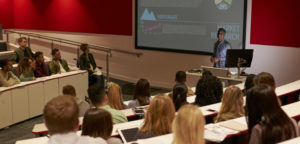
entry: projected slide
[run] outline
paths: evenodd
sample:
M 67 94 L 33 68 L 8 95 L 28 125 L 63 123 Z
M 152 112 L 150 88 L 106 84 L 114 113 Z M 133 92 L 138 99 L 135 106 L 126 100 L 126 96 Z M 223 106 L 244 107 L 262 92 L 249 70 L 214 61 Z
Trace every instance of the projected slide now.
M 222 27 L 226 29 L 227 32 L 225 37 L 231 44 L 232 48 L 241 50 L 243 41 L 244 17 L 244 0 L 137 0 L 136 21 L 136 42 L 137 48 L 142 49 L 166 50 L 170 50 L 186 52 L 200 52 L 208 54 L 213 52 L 213 48 L 214 44 L 217 40 L 217 30 Z

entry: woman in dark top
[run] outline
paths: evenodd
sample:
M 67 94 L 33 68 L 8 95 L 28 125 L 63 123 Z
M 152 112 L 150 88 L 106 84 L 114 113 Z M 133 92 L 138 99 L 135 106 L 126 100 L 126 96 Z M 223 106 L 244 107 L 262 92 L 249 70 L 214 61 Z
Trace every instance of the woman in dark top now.
M 289 118 L 287 114 L 283 111 L 280 105 L 277 97 L 272 87 L 266 84 L 259 84 L 261 85 L 256 85 L 247 92 L 246 101 L 246 119 L 248 124 L 248 128 L 250 136 L 249 140 L 249 144 L 274 144 L 286 140 L 299 136 L 299 129 L 295 120 L 291 118 Z
M 201 78 L 198 82 L 196 88 L 196 95 L 195 104 L 200 105 L 198 106 L 203 106 L 220 102 L 223 92 L 223 87 L 221 82 L 218 78 L 214 76 L 208 71 L 204 71 Z
M 79 66 L 81 70 L 88 70 L 89 75 L 88 79 L 89 81 L 89 85 L 93 85 L 93 84 L 97 83 L 102 86 L 104 86 L 104 80 L 102 75 L 93 74 L 97 71 L 96 70 L 97 66 L 93 56 L 92 53 L 89 52 L 89 48 L 88 44 L 81 44 L 80 48 L 83 53 L 84 54 L 81 54 L 79 62 Z
M 80 69 L 83 70 L 87 70 L 90 72 L 88 73 L 93 73 L 96 68 L 97 65 L 96 64 L 93 56 L 89 51 L 89 49 L 88 44 L 81 44 L 80 48 L 83 53 L 82 55 L 81 53 L 80 60 Z
M 178 111 L 180 107 L 186 104 L 188 104 L 187 101 L 187 90 L 188 92 L 186 85 L 182 84 L 180 85 L 175 85 L 173 89 L 173 97 L 172 95 L 174 106 L 175 106 L 175 110 Z

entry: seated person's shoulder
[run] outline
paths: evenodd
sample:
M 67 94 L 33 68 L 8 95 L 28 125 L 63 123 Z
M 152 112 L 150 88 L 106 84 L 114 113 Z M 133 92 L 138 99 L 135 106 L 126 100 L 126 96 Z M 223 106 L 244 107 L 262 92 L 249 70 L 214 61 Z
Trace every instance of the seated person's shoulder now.
M 99 137 L 96 138 L 88 136 L 80 136 L 80 138 L 78 142 L 75 144 L 84 144 L 82 143 L 87 144 L 107 144 L 107 142 L 103 139 Z

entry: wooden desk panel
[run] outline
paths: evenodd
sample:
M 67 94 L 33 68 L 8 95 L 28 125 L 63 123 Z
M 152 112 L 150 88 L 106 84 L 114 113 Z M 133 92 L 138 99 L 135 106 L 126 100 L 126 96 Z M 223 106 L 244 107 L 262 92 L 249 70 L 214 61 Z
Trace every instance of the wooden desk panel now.
M 28 89 L 25 87 L 18 87 L 11 91 L 12 109 L 13 123 L 16 123 L 25 120 L 29 118 L 29 106 Z
M 0 110 L 1 108 L 0 115 L 0 129 L 5 127 L 11 124 L 12 124 L 12 109 L 11 96 L 11 92 L 9 91 L 4 91 L 6 92 L 1 92 L 0 95 Z
M 36 83 L 28 86 L 27 88 L 28 88 L 29 106 L 29 116 L 32 117 L 40 115 L 43 113 L 43 109 L 45 104 L 44 105 L 45 100 L 44 95 L 44 83 L 42 82 L 38 83 Z

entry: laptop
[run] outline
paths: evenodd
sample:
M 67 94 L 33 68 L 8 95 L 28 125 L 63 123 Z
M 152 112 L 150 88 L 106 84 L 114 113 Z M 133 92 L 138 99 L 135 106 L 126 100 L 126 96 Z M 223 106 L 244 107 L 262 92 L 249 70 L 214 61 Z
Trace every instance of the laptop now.
M 140 128 L 136 127 L 135 128 L 123 129 L 118 129 L 118 132 L 124 144 L 131 142 L 137 141 L 136 134 L 138 133 L 138 129 Z

